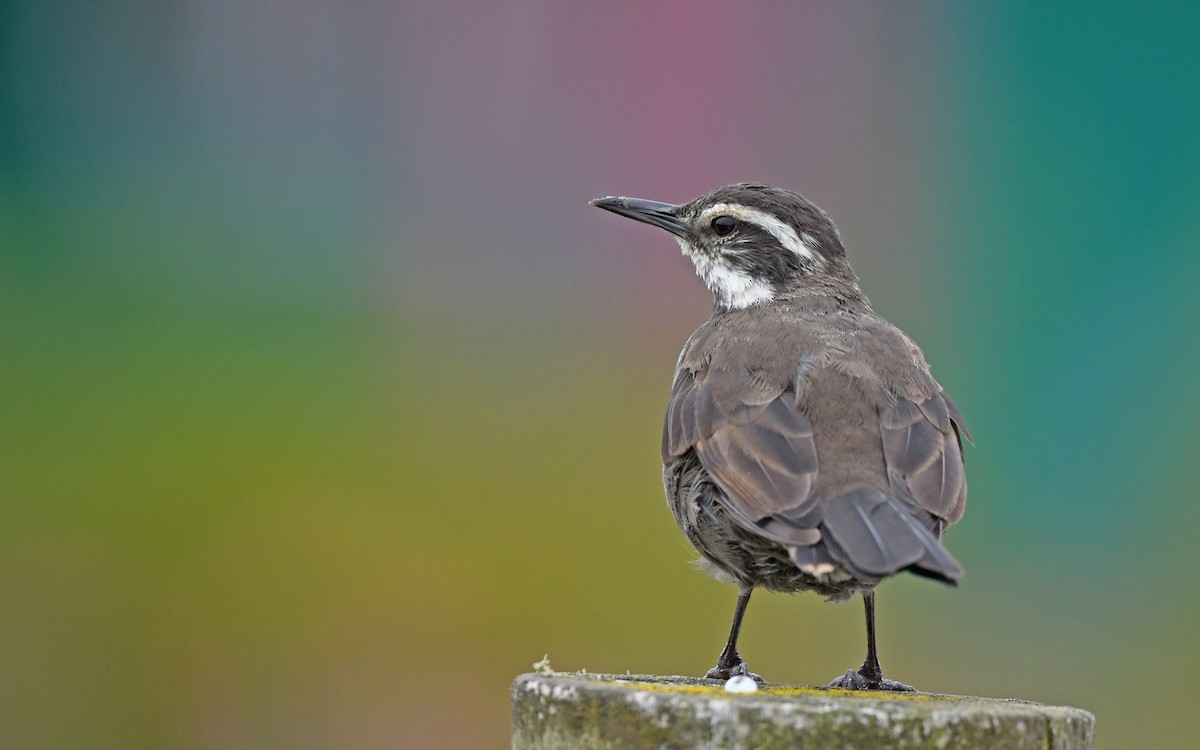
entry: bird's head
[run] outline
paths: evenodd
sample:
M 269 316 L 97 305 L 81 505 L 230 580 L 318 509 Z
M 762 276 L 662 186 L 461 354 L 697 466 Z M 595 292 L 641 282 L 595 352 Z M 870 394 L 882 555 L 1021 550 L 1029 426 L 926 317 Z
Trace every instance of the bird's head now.
M 717 305 L 725 309 L 738 309 L 768 301 L 816 275 L 841 279 L 858 288 L 835 226 L 823 211 L 799 194 L 761 184 L 741 183 L 723 187 L 681 205 L 624 197 L 609 197 L 593 200 L 592 205 L 669 231 L 695 265 L 698 273 L 715 296 Z

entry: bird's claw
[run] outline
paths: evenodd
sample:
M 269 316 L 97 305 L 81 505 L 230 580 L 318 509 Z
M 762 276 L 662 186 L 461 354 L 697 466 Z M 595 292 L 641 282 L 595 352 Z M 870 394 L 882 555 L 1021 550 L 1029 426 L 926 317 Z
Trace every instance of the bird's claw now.
M 727 681 L 733 677 L 739 675 L 748 677 L 758 683 L 764 682 L 764 679 L 759 675 L 750 672 L 745 661 L 740 661 L 732 666 L 723 666 L 719 664 L 707 672 L 705 676 L 708 679 L 715 679 Z
M 848 690 L 887 691 L 896 692 L 918 692 L 913 687 L 896 681 L 864 675 L 854 670 L 849 670 L 846 674 L 831 681 L 827 687 Z

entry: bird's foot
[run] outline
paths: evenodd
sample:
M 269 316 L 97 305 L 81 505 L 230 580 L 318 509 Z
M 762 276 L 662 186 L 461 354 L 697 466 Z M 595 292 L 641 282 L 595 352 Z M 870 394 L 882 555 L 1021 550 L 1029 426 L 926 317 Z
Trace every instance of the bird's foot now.
M 739 675 L 746 676 L 759 683 L 765 682 L 760 675 L 750 672 L 744 661 L 733 667 L 723 667 L 719 665 L 708 671 L 705 676 L 708 679 L 718 679 L 723 681 L 727 681 L 733 677 Z
M 849 670 L 846 674 L 831 681 L 827 687 L 848 690 L 889 691 L 896 692 L 916 692 L 915 688 L 905 684 L 891 680 L 883 679 L 881 675 L 864 674 L 859 671 Z
M 715 667 L 709 670 L 705 676 L 708 679 L 716 679 L 727 681 L 733 677 L 738 675 L 750 677 L 756 682 L 764 682 L 763 677 L 750 672 L 746 663 L 735 650 L 730 651 L 728 647 L 721 654 Z

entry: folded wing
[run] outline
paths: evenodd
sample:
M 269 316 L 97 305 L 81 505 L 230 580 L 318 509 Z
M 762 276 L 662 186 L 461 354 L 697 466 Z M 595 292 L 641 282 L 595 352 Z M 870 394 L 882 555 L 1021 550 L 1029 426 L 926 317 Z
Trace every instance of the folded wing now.
M 742 523 L 781 543 L 792 545 L 812 545 L 820 540 L 821 504 L 813 491 L 817 469 L 817 452 L 809 419 L 797 409 L 793 392 L 781 389 L 770 395 L 759 391 L 750 399 L 718 403 L 703 374 L 681 371 L 675 382 L 667 410 L 663 446 L 664 463 L 694 448 L 703 466 L 723 495 L 730 512 Z

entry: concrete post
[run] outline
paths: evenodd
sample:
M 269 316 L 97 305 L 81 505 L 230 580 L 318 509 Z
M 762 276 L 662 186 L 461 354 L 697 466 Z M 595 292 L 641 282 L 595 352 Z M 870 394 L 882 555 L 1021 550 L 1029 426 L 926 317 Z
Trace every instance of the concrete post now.
M 721 681 L 642 675 L 600 675 L 550 672 L 520 675 L 512 687 L 512 749 L 517 750 L 547 750 L 566 747 L 575 750 L 737 748 L 768 750 L 775 748 L 986 748 L 990 750 L 1085 750 L 1093 747 L 1095 717 L 1084 710 L 1009 700 L 943 695 L 843 691 L 776 684 L 760 685 L 754 693 L 729 692 Z

